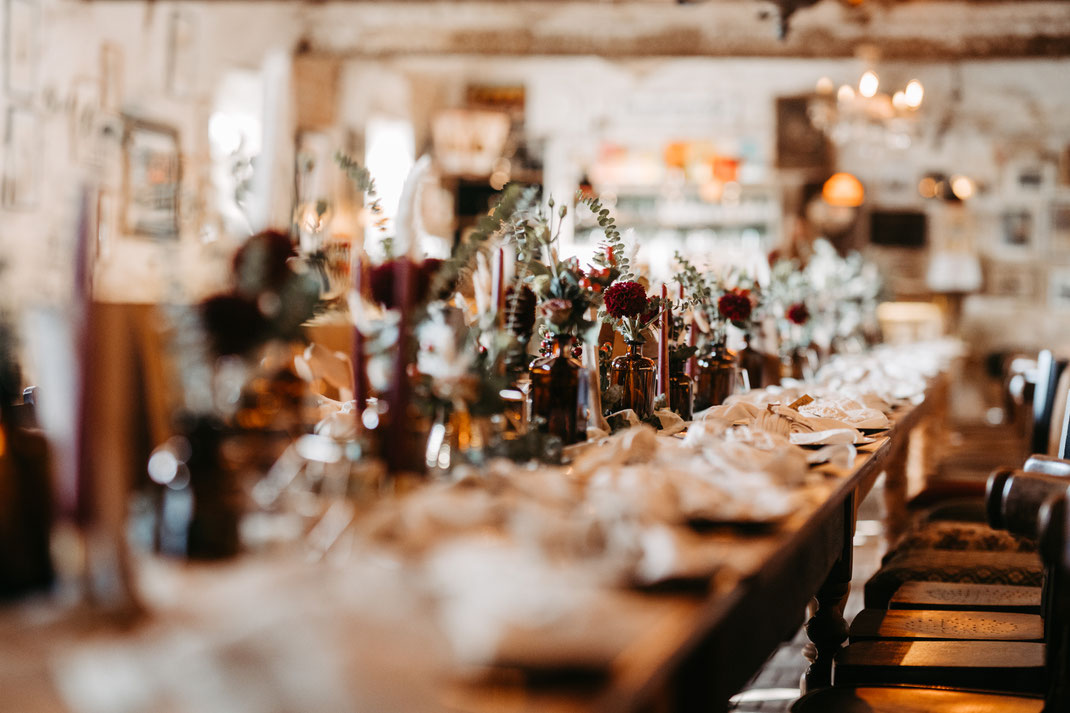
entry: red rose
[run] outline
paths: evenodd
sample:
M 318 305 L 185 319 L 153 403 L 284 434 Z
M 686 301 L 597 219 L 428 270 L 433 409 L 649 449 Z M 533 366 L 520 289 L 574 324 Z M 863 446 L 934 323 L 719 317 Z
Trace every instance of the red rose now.
M 613 317 L 618 318 L 636 317 L 641 315 L 649 309 L 649 300 L 643 287 L 639 283 L 632 281 L 616 282 L 607 288 L 604 295 L 604 300 L 607 312 Z
M 741 288 L 735 288 L 723 294 L 719 299 L 717 304 L 720 314 L 733 323 L 745 322 L 750 319 L 753 307 L 749 291 Z
M 805 303 L 800 302 L 792 305 L 787 309 L 786 314 L 787 319 L 794 324 L 799 325 L 803 325 L 809 320 L 810 314 L 808 309 Z

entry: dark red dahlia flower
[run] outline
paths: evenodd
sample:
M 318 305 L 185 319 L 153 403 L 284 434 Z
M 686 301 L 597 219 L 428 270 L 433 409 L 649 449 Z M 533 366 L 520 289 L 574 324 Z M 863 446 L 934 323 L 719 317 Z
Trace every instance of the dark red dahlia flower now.
M 604 294 L 604 300 L 607 312 L 613 317 L 617 318 L 638 317 L 648 310 L 649 302 L 645 288 L 637 282 L 632 281 L 616 282 L 607 288 Z
M 799 325 L 803 325 L 810 319 L 810 313 L 805 303 L 801 302 L 792 305 L 787 309 L 786 314 L 787 319 L 794 324 Z
M 750 319 L 753 307 L 749 291 L 741 288 L 735 288 L 723 294 L 718 300 L 718 310 L 723 317 L 734 323 L 745 322 Z

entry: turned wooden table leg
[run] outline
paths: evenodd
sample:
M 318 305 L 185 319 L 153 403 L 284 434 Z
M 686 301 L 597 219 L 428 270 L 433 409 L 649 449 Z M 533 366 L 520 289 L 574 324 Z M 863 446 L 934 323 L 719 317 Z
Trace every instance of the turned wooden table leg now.
M 907 523 L 908 478 L 907 467 L 907 447 L 905 446 L 896 453 L 885 468 L 884 499 L 886 514 L 884 534 L 889 548 L 893 545 L 904 531 Z
M 847 498 L 844 507 L 843 537 L 840 557 L 835 563 L 826 580 L 817 593 L 812 615 L 805 625 L 805 630 L 811 643 L 805 645 L 803 654 L 811 663 L 801 680 L 801 690 L 805 692 L 830 685 L 833 659 L 847 638 L 848 626 L 843 615 L 850 588 L 852 573 L 854 521 L 855 517 L 854 500 L 852 496 Z

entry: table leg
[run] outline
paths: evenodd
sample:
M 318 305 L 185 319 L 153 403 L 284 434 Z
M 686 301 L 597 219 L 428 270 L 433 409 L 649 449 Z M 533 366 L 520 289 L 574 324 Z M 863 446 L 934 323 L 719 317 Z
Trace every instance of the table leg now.
M 805 625 L 805 630 L 811 643 L 806 645 L 803 652 L 810 664 L 801 681 L 801 688 L 804 692 L 831 685 L 832 660 L 847 637 L 848 627 L 843 615 L 850 588 L 852 575 L 855 510 L 854 495 L 848 497 L 844 505 L 844 518 L 842 534 L 841 553 L 825 581 L 817 593 L 812 615 Z
M 885 521 L 885 537 L 889 548 L 895 543 L 906 528 L 907 520 L 908 480 L 907 465 L 908 457 L 908 446 L 904 445 L 899 452 L 892 457 L 885 469 L 885 480 L 883 493 L 886 514 Z

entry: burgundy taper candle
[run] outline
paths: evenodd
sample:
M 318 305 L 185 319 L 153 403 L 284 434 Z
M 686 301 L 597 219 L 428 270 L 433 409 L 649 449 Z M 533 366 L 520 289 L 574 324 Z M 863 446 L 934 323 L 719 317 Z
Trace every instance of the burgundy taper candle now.
M 388 401 L 388 420 L 387 442 L 385 453 L 389 472 L 394 473 L 404 471 L 412 458 L 407 447 L 409 423 L 407 413 L 409 393 L 408 364 L 408 343 L 413 292 L 411 288 L 413 262 L 409 256 L 404 256 L 395 261 L 394 288 L 394 298 L 400 313 L 394 358 L 393 381 Z
M 353 328 L 353 352 L 352 359 L 353 381 L 353 396 L 358 414 L 362 413 L 367 403 L 368 393 L 366 368 L 365 339 L 356 322 L 357 315 L 355 313 Z M 353 266 L 352 288 L 355 294 L 353 299 L 357 310 L 363 310 L 363 277 L 364 263 L 362 250 L 357 250 Z
M 671 307 L 668 298 L 667 284 L 662 284 L 662 290 L 663 310 L 661 316 L 661 322 L 659 352 L 659 388 L 665 397 L 665 408 L 671 408 L 669 381 L 669 340 L 671 333 Z
M 503 247 L 499 247 L 497 255 L 497 270 L 494 276 L 494 283 L 493 296 L 496 312 L 496 320 L 499 325 L 504 326 L 505 298 L 504 286 L 505 278 L 504 272 L 505 264 Z

